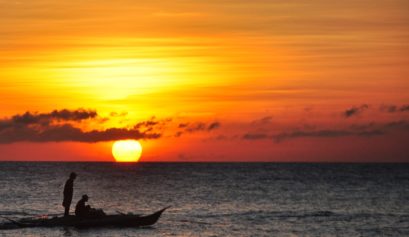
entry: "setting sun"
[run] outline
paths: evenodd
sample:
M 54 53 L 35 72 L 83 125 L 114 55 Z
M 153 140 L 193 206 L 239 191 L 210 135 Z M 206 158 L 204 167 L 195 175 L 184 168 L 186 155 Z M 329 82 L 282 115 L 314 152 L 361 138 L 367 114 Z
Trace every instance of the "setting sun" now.
M 112 153 L 114 157 L 117 162 L 138 162 L 141 156 L 142 152 L 142 147 L 140 143 L 138 141 L 134 140 L 121 140 L 115 142 L 112 147 Z

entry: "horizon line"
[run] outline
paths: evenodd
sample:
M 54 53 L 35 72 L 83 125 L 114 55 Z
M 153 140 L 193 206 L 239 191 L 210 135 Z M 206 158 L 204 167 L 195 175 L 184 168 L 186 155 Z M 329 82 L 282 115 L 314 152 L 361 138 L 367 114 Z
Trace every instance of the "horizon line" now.
M 141 163 L 145 164 L 154 163 L 170 163 L 168 164 L 175 163 L 193 163 L 191 164 L 198 163 L 196 164 L 205 163 L 213 163 L 217 164 L 218 163 L 222 164 L 235 163 L 257 163 L 292 164 L 409 164 L 409 161 L 366 161 L 368 162 L 360 161 L 355 161 L 357 162 L 351 161 L 151 161 L 129 162 L 103 161 L 58 161 L 54 160 L 46 161 L 42 160 L 38 161 L 29 161 L 19 160 L 15 161 L 11 160 L 2 160 L 0 163 L 105 163 L 126 164 L 124 165 L 130 164 L 134 164 Z

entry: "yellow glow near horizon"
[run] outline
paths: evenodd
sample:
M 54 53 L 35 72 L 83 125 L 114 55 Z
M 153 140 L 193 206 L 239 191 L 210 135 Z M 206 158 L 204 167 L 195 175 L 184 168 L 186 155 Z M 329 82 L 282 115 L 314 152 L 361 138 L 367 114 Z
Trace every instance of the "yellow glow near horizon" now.
M 140 143 L 138 141 L 134 140 L 119 140 L 114 143 L 112 147 L 112 153 L 117 163 L 118 162 L 138 162 L 141 156 L 142 152 L 142 147 Z
M 96 98 L 105 99 L 122 99 L 128 96 L 144 94 L 159 90 L 165 87 L 183 84 L 183 80 L 179 78 L 177 80 L 173 75 L 180 74 L 185 67 L 180 63 L 172 62 L 166 59 L 150 58 L 111 58 L 107 57 L 106 59 L 98 59 L 68 63 L 70 65 L 66 68 L 58 68 L 58 75 L 64 75 L 64 80 L 81 88 L 92 88 L 92 93 Z
M 184 47 L 174 46 L 165 47 L 161 46 L 144 47 L 124 47 L 124 49 L 116 49 L 100 47 L 89 49 L 80 48 L 76 50 L 70 51 L 64 49 L 58 50 L 58 57 L 44 55 L 36 57 L 36 62 L 28 63 L 20 66 L 26 68 L 24 72 L 11 70 L 7 76 L 12 77 L 23 83 L 34 78 L 42 78 L 35 87 L 42 88 L 47 88 L 47 91 L 55 91 L 64 90 L 65 95 L 73 91 L 75 97 L 81 97 L 97 101 L 116 100 L 122 100 L 132 96 L 138 96 L 161 92 L 176 88 L 183 88 L 200 85 L 210 85 L 223 83 L 228 77 L 225 72 L 226 66 L 210 62 L 217 60 L 209 56 L 191 56 L 187 57 L 174 52 L 179 52 Z

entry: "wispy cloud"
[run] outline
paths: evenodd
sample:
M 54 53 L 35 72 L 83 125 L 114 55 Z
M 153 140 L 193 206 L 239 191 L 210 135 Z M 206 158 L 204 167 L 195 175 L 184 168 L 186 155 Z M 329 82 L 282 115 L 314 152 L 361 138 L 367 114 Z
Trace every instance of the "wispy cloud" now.
M 207 128 L 208 132 L 209 131 L 219 128 L 221 126 L 220 122 L 214 122 L 210 124 L 209 124 Z
M 377 124 L 373 123 L 355 125 L 345 128 L 307 129 L 296 129 L 274 133 L 268 131 L 264 132 L 245 133 L 241 138 L 245 140 L 263 140 L 268 139 L 276 142 L 280 142 L 293 139 L 302 138 L 332 138 L 353 136 L 364 137 L 371 137 L 384 135 L 393 132 L 399 131 L 408 132 L 409 130 L 409 122 L 405 120 L 399 120 L 385 123 L 381 123 Z
M 298 138 L 331 138 L 351 136 L 358 136 L 369 137 L 383 135 L 385 132 L 381 130 L 374 130 L 356 131 L 345 129 L 346 130 L 340 129 L 339 130 L 333 129 L 326 129 L 328 130 L 323 129 L 325 130 L 305 131 L 299 130 L 297 131 L 280 133 L 271 137 L 277 142 Z
M 205 131 L 208 132 L 212 131 L 221 127 L 221 123 L 216 121 L 215 122 L 207 123 L 203 122 L 189 123 L 179 123 L 178 128 L 182 130 L 180 130 L 176 132 L 175 136 L 178 137 L 182 136 L 184 134 L 188 133 L 201 132 Z
M 242 138 L 246 140 L 256 140 L 267 139 L 272 136 L 267 135 L 269 134 L 263 133 L 247 133 L 243 135 Z
M 360 114 L 369 108 L 370 107 L 366 104 L 364 104 L 358 107 L 353 107 L 348 109 L 343 112 L 343 116 L 347 118 L 348 118 L 359 115 Z
M 359 115 L 360 114 L 369 108 L 370 107 L 366 104 L 364 104 L 358 107 L 355 107 L 355 106 L 346 110 L 343 112 L 343 116 L 346 118 L 350 118 L 350 117 Z
M 390 113 L 403 112 L 409 112 L 409 105 L 404 105 L 400 106 L 396 105 L 382 105 L 380 108 L 381 111 Z

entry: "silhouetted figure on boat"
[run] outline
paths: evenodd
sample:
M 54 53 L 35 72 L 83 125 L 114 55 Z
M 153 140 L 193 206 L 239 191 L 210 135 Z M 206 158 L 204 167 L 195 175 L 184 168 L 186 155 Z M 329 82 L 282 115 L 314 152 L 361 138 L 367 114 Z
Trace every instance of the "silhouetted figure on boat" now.
M 75 209 L 75 215 L 78 217 L 84 218 L 85 217 L 96 217 L 105 216 L 106 214 L 100 209 L 96 209 L 92 208 L 88 205 L 85 205 L 85 204 L 88 200 L 89 199 L 87 195 L 83 195 L 81 199 L 78 202 Z
M 77 175 L 75 174 L 77 173 L 72 172 L 70 175 L 69 179 L 66 182 L 64 188 L 64 193 L 63 191 L 64 197 L 62 205 L 65 209 L 64 216 L 69 216 L 70 205 L 71 205 L 73 195 L 73 191 L 74 181 Z

